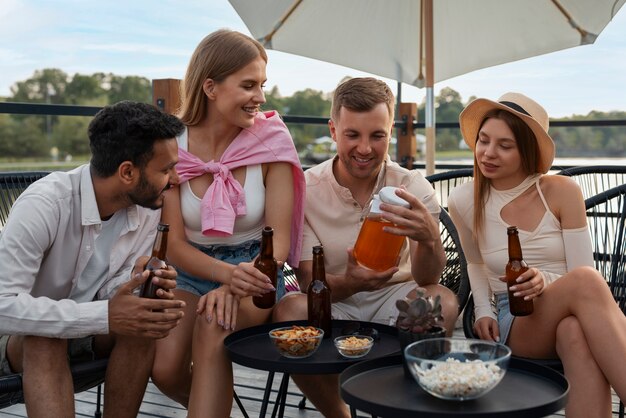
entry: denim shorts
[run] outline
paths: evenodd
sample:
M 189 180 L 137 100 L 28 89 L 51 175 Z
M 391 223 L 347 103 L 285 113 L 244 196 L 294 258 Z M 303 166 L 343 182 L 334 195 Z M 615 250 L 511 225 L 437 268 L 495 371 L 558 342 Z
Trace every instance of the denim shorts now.
M 507 293 L 495 294 L 498 317 L 498 321 L 500 336 L 500 343 L 506 344 L 512 325 L 513 321 L 516 318 L 510 313 L 508 295 Z
M 250 240 L 240 244 L 232 245 L 211 245 L 205 246 L 193 243 L 189 243 L 204 253 L 216 259 L 233 265 L 237 265 L 242 262 L 250 262 L 259 254 L 260 248 L 260 240 Z M 187 273 L 180 268 L 176 267 L 177 273 L 177 283 L 176 288 L 183 290 L 198 296 L 201 296 L 220 287 L 222 283 L 200 279 Z M 282 269 L 279 269 L 277 280 L 277 300 L 281 298 L 285 293 L 285 286 Z

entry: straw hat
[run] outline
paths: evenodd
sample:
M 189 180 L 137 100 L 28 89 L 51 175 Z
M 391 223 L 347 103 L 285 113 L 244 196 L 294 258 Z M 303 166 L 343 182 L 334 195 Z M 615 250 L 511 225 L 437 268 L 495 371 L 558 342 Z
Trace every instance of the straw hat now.
M 537 170 L 542 173 L 546 173 L 551 168 L 555 153 L 555 145 L 548 133 L 549 119 L 546 110 L 533 100 L 519 93 L 513 93 L 509 92 L 500 97 L 497 102 L 481 98 L 472 101 L 460 114 L 460 128 L 464 139 L 470 149 L 474 150 L 479 129 L 486 113 L 494 109 L 501 109 L 516 115 L 528 125 L 534 133 L 537 140 L 539 152 L 539 160 Z

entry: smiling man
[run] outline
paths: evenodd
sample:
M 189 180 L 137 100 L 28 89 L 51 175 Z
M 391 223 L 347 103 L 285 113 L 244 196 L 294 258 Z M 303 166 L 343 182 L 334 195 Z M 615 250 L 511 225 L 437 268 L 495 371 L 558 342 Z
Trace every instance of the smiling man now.
M 325 271 L 332 293 L 332 318 L 390 324 L 397 316 L 396 300 L 409 296 L 416 286 L 422 286 L 431 295 L 441 295 L 445 327 L 452 332 L 458 312 L 458 305 L 455 295 L 448 289 L 438 284 L 445 262 L 445 256 L 440 238 L 438 218 L 440 209 L 433 188 L 418 171 L 410 171 L 391 161 L 388 152 L 394 118 L 394 96 L 385 82 L 372 78 L 353 78 L 339 85 L 334 93 L 329 126 L 332 137 L 337 146 L 337 156 L 305 171 L 307 187 L 302 255 L 297 273 L 301 288 L 306 290 L 312 275 L 312 246 L 324 245 Z M 384 186 L 401 187 L 397 195 L 410 203 L 410 209 L 381 204 L 385 217 L 400 227 L 389 232 L 406 237 L 398 265 L 380 273 L 358 265 L 352 256 L 353 247 L 373 196 Z M 348 408 L 340 399 L 337 375 L 313 376 L 292 376 L 295 382 L 325 417 L 349 417 Z M 287 294 L 275 308 L 274 320 L 307 319 L 307 299 L 305 294 Z
M 68 362 L 110 356 L 106 375 L 104 414 L 111 417 L 136 417 L 153 363 L 155 339 L 166 336 L 182 317 L 183 301 L 173 300 L 176 272 L 172 267 L 156 271 L 155 283 L 164 289 L 158 291 L 159 299 L 141 299 L 132 293 L 149 277 L 144 268 L 154 239 L 163 201 L 163 191 L 179 181 L 174 166 L 178 162 L 176 137 L 184 128 L 178 119 L 144 103 L 121 102 L 98 111 L 89 126 L 89 137 L 92 154 L 91 162 L 68 172 L 55 172 L 34 183 L 17 199 L 0 237 L 0 337 L 0 375 L 23 372 L 23 387 L 28 417 L 74 417 L 73 384 Z

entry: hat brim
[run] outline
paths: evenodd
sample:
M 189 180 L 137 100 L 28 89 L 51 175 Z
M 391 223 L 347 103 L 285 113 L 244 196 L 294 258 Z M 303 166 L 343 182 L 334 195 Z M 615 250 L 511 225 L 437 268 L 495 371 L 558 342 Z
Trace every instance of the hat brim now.
M 492 110 L 497 109 L 508 111 L 523 120 L 532 130 L 537 140 L 539 152 L 539 161 L 537 170 L 542 173 L 546 173 L 551 169 L 555 154 L 555 147 L 554 142 L 550 136 L 536 120 L 527 114 L 518 111 L 504 104 L 486 99 L 480 98 L 471 102 L 461 113 L 459 117 L 461 132 L 464 140 L 471 150 L 474 150 L 478 132 L 483 121 L 485 115 Z

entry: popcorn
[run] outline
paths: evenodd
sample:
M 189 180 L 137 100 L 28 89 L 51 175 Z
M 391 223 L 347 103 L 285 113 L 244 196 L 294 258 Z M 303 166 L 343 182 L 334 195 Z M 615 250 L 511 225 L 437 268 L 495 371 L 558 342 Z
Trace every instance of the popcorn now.
M 448 358 L 445 363 L 435 364 L 431 368 L 424 370 L 417 369 L 421 385 L 426 389 L 442 396 L 452 398 L 473 397 L 492 387 L 499 381 L 502 370 L 498 365 L 492 364 L 485 364 L 482 360 L 477 360 L 462 362 L 457 359 L 452 358 Z

